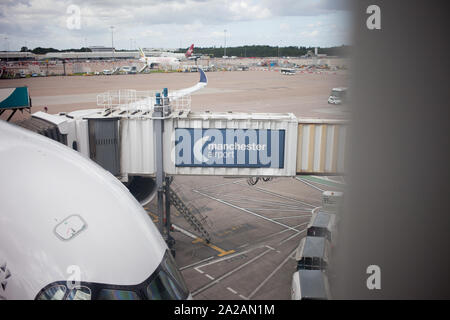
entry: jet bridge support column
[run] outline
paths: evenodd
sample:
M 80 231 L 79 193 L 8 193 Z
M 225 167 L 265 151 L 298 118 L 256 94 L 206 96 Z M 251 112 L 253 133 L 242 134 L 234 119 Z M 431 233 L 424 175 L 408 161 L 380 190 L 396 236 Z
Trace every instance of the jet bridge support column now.
M 170 201 L 167 195 L 171 180 L 170 178 L 166 178 L 164 170 L 163 159 L 163 145 L 164 121 L 165 117 L 169 116 L 171 112 L 168 96 L 168 92 L 166 88 L 163 91 L 163 98 L 158 92 L 156 95 L 156 101 L 153 114 L 154 120 L 155 150 L 156 174 L 157 201 L 158 219 L 158 229 L 171 250 L 174 254 L 172 248 L 174 244 L 174 240 L 170 235 L 171 220 L 170 217 Z
M 163 136 L 163 107 L 161 103 L 161 98 L 159 92 L 156 95 L 156 102 L 152 116 L 158 118 L 154 120 L 155 147 L 156 177 L 157 198 L 158 218 L 158 227 L 161 234 L 164 235 L 163 229 L 164 225 L 163 222 L 164 214 L 163 209 L 164 181 L 163 152 L 163 146 L 162 142 Z

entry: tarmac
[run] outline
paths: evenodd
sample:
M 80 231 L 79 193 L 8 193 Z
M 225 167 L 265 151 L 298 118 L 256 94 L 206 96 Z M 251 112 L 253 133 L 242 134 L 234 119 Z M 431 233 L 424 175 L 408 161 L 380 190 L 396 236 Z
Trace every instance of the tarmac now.
M 343 190 L 340 183 L 334 183 L 322 177 L 275 178 L 267 183 L 261 180 L 254 186 L 248 185 L 245 178 L 176 176 L 172 184 L 178 195 L 191 207 L 195 207 L 203 218 L 204 226 L 211 236 L 210 244 L 202 240 L 178 212 L 172 206 L 171 217 L 176 230 L 172 235 L 175 239 L 176 260 L 194 299 L 241 299 L 245 300 L 262 299 L 274 300 L 291 298 L 291 281 L 296 265 L 293 254 L 305 232 L 312 212 L 320 207 L 322 191 L 327 190 Z M 293 113 L 299 117 L 335 119 L 349 118 L 350 114 L 345 106 L 331 106 L 326 102 L 332 87 L 347 86 L 348 76 L 344 74 L 312 74 L 308 73 L 286 76 L 274 71 L 235 71 L 231 72 L 208 72 L 208 86 L 192 96 L 192 110 Z M 166 87 L 172 90 L 193 86 L 198 80 L 198 73 L 161 73 L 131 75 L 54 77 L 1 80 L 0 87 L 29 86 L 33 104 L 32 113 L 47 108 L 49 113 L 66 112 L 78 109 L 97 108 L 96 95 L 105 91 L 121 89 L 154 90 Z M 154 222 L 158 222 L 156 203 L 152 202 L 145 208 Z M 14 115 L 13 121 L 19 120 L 30 115 L 26 113 Z
M 295 178 L 275 178 L 271 181 L 265 182 L 260 180 L 255 186 L 249 186 L 245 178 L 201 177 L 183 177 L 179 176 L 174 179 L 173 185 L 177 192 L 189 206 L 197 208 L 205 219 L 204 226 L 211 235 L 211 242 L 207 243 L 198 237 L 181 215 L 172 207 L 171 212 L 172 221 L 176 229 L 189 232 L 172 232 L 175 241 L 176 259 L 194 299 L 240 299 L 247 300 L 258 299 L 281 300 L 290 299 L 292 274 L 295 270 L 296 264 L 293 255 L 300 241 L 304 237 L 312 212 L 321 206 L 322 190 L 344 190 L 325 179 L 319 178 L 312 182 L 299 177 Z M 152 203 L 145 208 L 157 223 L 156 204 Z
M 291 112 L 300 117 L 306 117 L 336 119 L 348 118 L 349 113 L 346 107 L 329 105 L 327 99 L 333 87 L 346 86 L 348 77 L 345 71 L 322 73 L 299 73 L 289 76 L 280 74 L 280 72 L 272 69 L 271 71 L 229 71 L 207 72 L 208 86 L 192 95 L 192 110 L 259 112 L 274 112 L 278 113 Z M 46 106 L 49 113 L 67 112 L 80 109 L 97 108 L 97 95 L 110 90 L 131 89 L 140 91 L 153 90 L 161 90 L 166 87 L 170 90 L 175 90 L 193 86 L 199 79 L 198 73 L 151 73 L 153 74 L 81 76 L 57 76 L 4 80 L 0 80 L 0 88 L 9 87 L 28 86 L 32 100 L 32 112 L 43 111 Z M 11 119 L 16 122 L 30 115 L 18 113 Z M 9 112 L 5 112 L 1 118 L 6 119 Z

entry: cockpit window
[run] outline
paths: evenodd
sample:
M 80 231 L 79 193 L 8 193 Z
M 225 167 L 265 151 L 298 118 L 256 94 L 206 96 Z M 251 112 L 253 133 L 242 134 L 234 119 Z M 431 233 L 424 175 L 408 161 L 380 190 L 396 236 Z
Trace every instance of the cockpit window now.
M 82 286 L 83 287 L 78 287 L 71 290 L 70 291 L 67 296 L 66 299 L 67 300 L 91 300 L 91 291 L 89 288 Z
M 189 295 L 189 290 L 188 290 L 181 274 L 176 266 L 175 262 L 169 251 L 166 251 L 160 264 L 146 280 L 139 284 L 135 285 L 123 285 L 82 282 L 75 288 L 69 289 L 66 281 L 59 281 L 51 284 L 42 289 L 35 298 L 39 300 L 123 300 L 139 300 L 143 299 L 160 300 L 176 300 L 187 299 Z
M 141 300 L 138 295 L 134 291 L 116 290 L 106 289 L 102 289 L 99 293 L 98 297 L 96 298 L 99 300 Z
M 67 288 L 63 285 L 56 285 L 50 287 L 43 292 L 43 293 L 38 296 L 38 300 L 63 300 L 65 295 L 66 289 Z

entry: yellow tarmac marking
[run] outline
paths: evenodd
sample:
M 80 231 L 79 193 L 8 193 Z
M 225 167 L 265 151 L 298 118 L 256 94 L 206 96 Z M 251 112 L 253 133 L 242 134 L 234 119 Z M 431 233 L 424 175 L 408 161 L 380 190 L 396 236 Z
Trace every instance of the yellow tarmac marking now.
M 193 239 L 192 243 L 199 243 L 201 242 L 207 246 L 219 252 L 218 256 L 221 257 L 235 252 L 235 250 L 232 250 L 226 251 L 210 243 L 206 243 L 204 239 L 198 238 L 194 240 Z
M 204 239 L 198 238 L 197 238 L 191 242 L 194 243 L 192 244 L 201 242 L 207 246 L 219 252 L 218 256 L 221 257 L 235 252 L 235 250 L 232 250 L 226 251 L 210 243 L 206 243 Z M 154 218 L 153 221 L 153 222 L 157 222 L 159 221 L 159 217 L 158 216 L 147 209 L 146 211 L 150 216 Z
M 149 214 L 152 218 L 153 216 L 153 222 L 157 222 L 159 221 L 159 217 L 155 214 L 149 211 L 146 212 Z

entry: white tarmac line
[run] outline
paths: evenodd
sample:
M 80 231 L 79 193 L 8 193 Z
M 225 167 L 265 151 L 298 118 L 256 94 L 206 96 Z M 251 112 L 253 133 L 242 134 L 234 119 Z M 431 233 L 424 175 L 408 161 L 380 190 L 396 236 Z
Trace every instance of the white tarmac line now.
M 273 251 L 270 249 L 268 249 L 263 252 L 257 256 L 243 264 L 223 275 L 215 280 L 200 288 L 193 292 L 192 291 L 192 296 L 194 296 L 200 293 L 214 285 L 218 283 L 232 274 L 238 271 L 246 266 L 251 263 L 252 263 L 270 251 Z
M 215 280 L 216 279 L 208 274 L 205 274 L 205 276 L 211 280 Z
M 253 212 L 247 209 L 237 206 L 225 201 L 211 196 L 207 194 L 201 192 L 197 190 L 193 191 L 203 195 L 204 196 L 221 203 L 242 211 L 246 212 L 263 219 L 271 222 L 278 225 L 296 232 L 298 232 L 299 231 L 287 225 L 271 219 L 261 215 Z
M 270 279 L 280 268 L 284 266 L 284 265 L 291 257 L 296 251 L 295 249 L 294 251 L 289 254 L 288 257 L 269 274 L 258 287 L 254 289 L 254 291 L 246 298 L 249 299 L 250 299 L 264 286 Z
M 259 240 L 259 243 L 267 240 L 273 237 L 286 232 L 290 231 L 292 230 L 286 229 L 279 231 L 275 233 L 273 233 Z M 238 247 L 239 248 L 245 247 L 251 245 L 249 242 Z M 292 228 L 297 228 L 303 225 L 304 224 L 298 224 L 300 225 L 296 225 Z M 300 233 L 304 230 L 298 230 L 299 234 Z
M 286 242 L 298 236 L 307 230 L 305 229 L 300 232 L 301 233 L 295 234 L 285 239 L 278 244 L 279 245 L 281 245 Z
M 260 248 L 264 247 L 264 245 L 260 245 L 262 246 L 252 248 L 235 254 L 231 254 L 219 259 L 217 259 L 208 263 L 203 264 L 195 268 L 201 268 L 210 265 L 220 262 L 239 256 L 257 249 Z
M 296 204 L 277 201 L 274 201 L 262 199 L 254 199 L 247 197 L 243 197 L 239 195 L 233 194 L 226 194 L 209 192 L 210 195 L 219 197 L 224 198 L 229 198 L 233 200 L 242 200 L 248 202 L 255 202 L 255 203 L 277 207 L 284 207 L 293 209 L 304 210 L 308 210 L 308 209 L 307 207 L 306 209 L 304 204 Z
M 292 198 L 275 193 L 262 188 L 253 186 L 252 188 L 253 188 L 260 191 L 264 193 L 270 194 L 280 198 L 296 202 L 301 203 L 308 206 L 312 207 L 316 207 L 316 206 L 302 201 L 294 198 Z M 237 184 L 238 184 L 242 186 L 246 186 L 240 183 L 236 182 L 234 182 Z M 248 186 L 246 187 L 251 187 L 249 186 Z
M 227 291 L 228 290 L 234 294 L 237 294 L 237 292 L 231 288 L 229 287 L 227 287 Z
M 199 238 L 199 237 L 180 227 L 174 224 L 172 224 L 173 228 L 178 231 L 191 238 L 195 239 Z
M 233 181 L 231 182 L 221 183 L 219 184 L 209 185 L 198 188 L 197 189 L 197 190 L 201 190 L 201 189 L 217 187 L 233 184 L 234 184 L 238 181 Z M 242 179 L 239 180 L 243 181 Z M 193 189 L 192 191 L 194 191 Z
M 340 184 L 344 187 L 346 186 L 345 182 L 343 182 L 331 179 L 329 177 L 325 176 L 310 176 L 314 178 L 323 180 L 328 181 L 334 183 Z M 316 183 L 320 184 L 322 183 L 318 182 Z M 341 178 L 344 179 L 343 175 Z
M 311 213 L 302 215 L 290 216 L 284 217 L 274 218 L 271 219 L 275 220 L 287 219 L 296 218 L 303 218 L 303 217 L 311 215 Z
M 198 267 L 193 268 L 200 273 L 202 274 L 205 272 L 203 271 L 197 268 L 200 268 Z
M 324 192 L 325 190 L 318 187 L 308 182 L 303 179 L 296 177 L 295 178 L 295 179 L 315 189 L 321 192 Z
M 269 211 L 286 212 L 300 212 L 305 213 L 305 215 L 309 213 L 310 215 L 310 209 L 309 211 L 307 210 L 289 209 L 271 208 L 247 208 L 250 209 L 260 211 Z
M 189 268 L 202 263 L 208 261 L 215 258 L 213 257 L 215 256 L 211 256 L 207 258 L 196 262 L 186 266 L 180 268 L 179 270 L 181 271 Z

